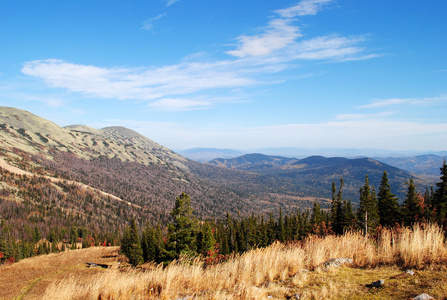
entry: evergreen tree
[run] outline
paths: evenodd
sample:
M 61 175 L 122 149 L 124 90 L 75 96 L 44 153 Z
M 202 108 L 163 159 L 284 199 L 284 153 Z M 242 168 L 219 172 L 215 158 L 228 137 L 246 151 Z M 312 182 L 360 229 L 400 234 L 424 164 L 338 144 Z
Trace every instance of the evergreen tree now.
M 443 164 L 444 165 L 440 168 L 441 174 L 441 178 L 440 176 L 441 181 L 436 184 L 437 188 L 434 194 L 433 200 L 434 204 L 434 208 L 436 209 L 438 222 L 447 228 L 447 166 L 445 158 Z
M 344 204 L 345 220 L 344 224 L 344 228 L 347 229 L 353 229 L 355 226 L 357 222 L 356 217 L 353 211 L 352 204 L 350 200 L 346 201 L 345 199 Z
M 129 230 L 128 231 L 128 249 L 126 255 L 128 257 L 130 265 L 136 266 L 139 264 L 143 263 L 143 251 L 142 251 L 140 242 L 137 228 L 136 223 L 134 218 L 132 218 Z
M 183 253 L 190 255 L 194 255 L 196 252 L 196 238 L 195 233 L 197 226 L 196 221 L 192 216 L 192 211 L 190 198 L 186 193 L 182 193 L 176 200 L 174 209 L 171 212 L 172 221 L 168 226 L 168 235 L 167 254 L 173 258 L 178 258 Z
M 398 201 L 395 195 L 391 193 L 391 188 L 387 177 L 387 173 L 388 172 L 384 171 L 381 182 L 379 187 L 378 200 L 378 205 L 380 224 L 385 227 L 393 226 L 400 221 L 400 214 Z
M 310 219 L 310 223 L 312 228 L 312 232 L 315 234 L 322 234 L 320 230 L 320 226 L 322 221 L 323 221 L 322 211 L 320 206 L 319 203 L 315 202 L 314 202 Z
M 434 198 L 434 194 L 433 187 L 432 185 L 430 189 L 426 188 L 423 199 L 423 205 L 421 208 L 423 211 L 423 216 L 425 221 L 428 222 L 434 222 L 436 218 L 435 217 Z
M 39 242 L 42 237 L 41 236 L 39 228 L 36 226 L 34 227 L 33 236 L 33 242 L 35 243 Z
M 276 239 L 281 242 L 284 243 L 285 241 L 285 230 L 284 226 L 282 209 L 281 207 L 280 209 L 278 222 L 276 228 Z
M 205 254 L 205 256 L 208 251 L 214 250 L 216 241 L 213 232 L 211 225 L 207 222 L 202 228 L 202 229 L 199 236 L 200 236 L 200 240 L 198 250 L 201 253 Z
M 267 243 L 268 245 L 273 243 L 275 239 L 275 227 L 276 227 L 273 215 L 271 212 L 269 215 L 269 220 L 267 224 L 267 231 L 266 229 L 267 235 Z
M 413 224 L 418 221 L 421 216 L 421 210 L 419 204 L 419 196 L 417 192 L 412 177 L 408 185 L 408 189 L 406 194 L 406 198 L 403 204 L 402 211 L 402 220 L 405 226 L 409 226 Z
M 331 213 L 332 229 L 335 234 L 343 234 L 344 230 L 346 226 L 346 215 L 345 206 L 343 203 L 342 189 L 344 185 L 344 181 L 341 175 L 340 181 L 340 185 L 338 191 L 337 196 L 335 196 L 336 189 L 335 189 L 335 183 L 333 183 L 332 188 L 332 193 L 333 197 Z
M 376 228 L 379 224 L 379 217 L 377 200 L 376 195 L 374 189 L 371 190 L 371 187 L 369 183 L 369 178 L 366 174 L 364 185 L 359 189 L 360 196 L 360 200 L 358 214 L 358 219 L 362 229 L 365 228 L 370 232 L 374 232 Z M 365 225 L 365 220 L 368 222 Z

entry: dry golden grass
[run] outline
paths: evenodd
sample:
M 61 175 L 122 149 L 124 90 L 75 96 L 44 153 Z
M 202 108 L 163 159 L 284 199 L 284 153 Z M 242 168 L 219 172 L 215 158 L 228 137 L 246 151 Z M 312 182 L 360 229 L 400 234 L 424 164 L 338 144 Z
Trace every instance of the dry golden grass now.
M 376 242 L 356 232 L 349 232 L 342 236 L 310 237 L 300 243 L 285 245 L 277 243 L 263 249 L 256 249 L 217 265 L 204 268 L 202 262 L 177 261 L 166 267 L 151 265 L 144 271 L 131 269 L 106 271 L 86 281 L 81 277 L 68 277 L 54 283 L 47 288 L 44 298 L 49 299 L 176 299 L 189 296 L 193 299 L 268 299 L 269 296 L 276 299 L 288 299 L 299 293 L 301 299 L 388 299 L 391 292 L 394 298 L 405 298 L 417 296 L 417 292 L 430 291 L 436 297 L 447 297 L 447 287 L 446 271 L 442 269 L 447 257 L 447 250 L 443 233 L 435 224 L 395 230 L 382 230 Z M 344 267 L 324 269 L 320 264 L 333 257 L 346 257 L 353 258 L 355 268 Z M 381 289 L 371 289 L 365 285 L 379 279 L 386 279 L 387 285 Z M 419 268 L 418 276 L 409 278 L 398 268 Z
M 107 270 L 100 268 L 87 268 L 86 262 L 93 262 L 113 265 L 116 264 L 117 255 L 119 247 L 93 247 L 80 250 L 73 250 L 63 253 L 44 255 L 22 260 L 12 265 L 0 267 L 0 299 L 42 299 L 47 287 L 56 281 L 65 278 L 67 274 L 74 274 L 79 278 L 89 280 L 90 276 L 94 277 L 99 273 Z

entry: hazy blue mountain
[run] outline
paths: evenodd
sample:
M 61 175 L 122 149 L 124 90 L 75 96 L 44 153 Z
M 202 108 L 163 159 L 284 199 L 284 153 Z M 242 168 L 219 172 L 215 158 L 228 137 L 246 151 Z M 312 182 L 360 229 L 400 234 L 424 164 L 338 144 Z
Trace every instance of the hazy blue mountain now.
M 245 153 L 237 150 L 228 149 L 210 148 L 193 148 L 191 149 L 176 151 L 180 154 L 188 158 L 198 162 L 207 162 L 213 159 L 218 158 L 232 158 L 240 156 Z
M 440 176 L 440 168 L 446 156 L 442 156 L 431 154 L 423 155 L 405 157 L 380 157 L 376 158 L 377 160 L 404 170 L 408 171 L 413 174 L 418 175 Z

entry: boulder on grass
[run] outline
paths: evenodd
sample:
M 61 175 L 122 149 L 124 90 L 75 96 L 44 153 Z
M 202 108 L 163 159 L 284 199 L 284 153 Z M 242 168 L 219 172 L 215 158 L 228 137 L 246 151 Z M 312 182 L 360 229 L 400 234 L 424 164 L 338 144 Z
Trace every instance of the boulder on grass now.
M 353 260 L 349 258 L 332 258 L 330 259 L 329 259 L 325 262 L 322 264 L 325 268 L 334 267 L 340 267 L 347 264 L 353 264 Z

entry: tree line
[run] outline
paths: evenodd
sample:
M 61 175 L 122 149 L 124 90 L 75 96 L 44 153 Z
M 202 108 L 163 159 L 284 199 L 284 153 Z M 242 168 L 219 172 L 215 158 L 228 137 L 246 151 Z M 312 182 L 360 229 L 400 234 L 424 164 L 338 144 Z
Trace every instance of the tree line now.
M 422 195 L 416 191 L 416 187 L 412 178 L 407 183 L 406 197 L 401 204 L 391 190 L 386 171 L 384 172 L 377 193 L 374 186 L 370 185 L 368 175 L 365 176 L 364 184 L 359 190 L 359 206 L 354 209 L 350 200 L 346 200 L 343 196 L 344 181 L 342 176 L 337 189 L 335 182 L 332 183 L 332 200 L 330 209 L 322 209 L 316 201 L 311 210 L 299 211 L 292 214 L 284 215 L 280 207 L 277 219 L 271 213 L 267 216 L 251 214 L 250 216 L 231 216 L 228 212 L 225 218 L 216 220 L 210 219 L 201 221 L 193 216 L 190 197 L 185 193 L 176 198 L 175 206 L 171 213 L 171 220 L 167 227 L 160 224 L 155 226 L 148 223 L 143 231 L 139 234 L 135 218 L 125 230 L 121 242 L 121 252 L 129 258 L 129 262 L 135 266 L 145 262 L 167 263 L 181 257 L 203 257 L 207 263 L 211 263 L 221 261 L 233 253 L 241 253 L 257 247 L 265 247 L 276 241 L 283 242 L 301 240 L 310 234 L 320 235 L 341 234 L 348 230 L 362 230 L 367 234 L 375 235 L 382 227 L 407 226 L 417 223 L 437 222 L 445 231 L 447 227 L 447 166 L 445 160 L 441 169 L 441 181 Z

